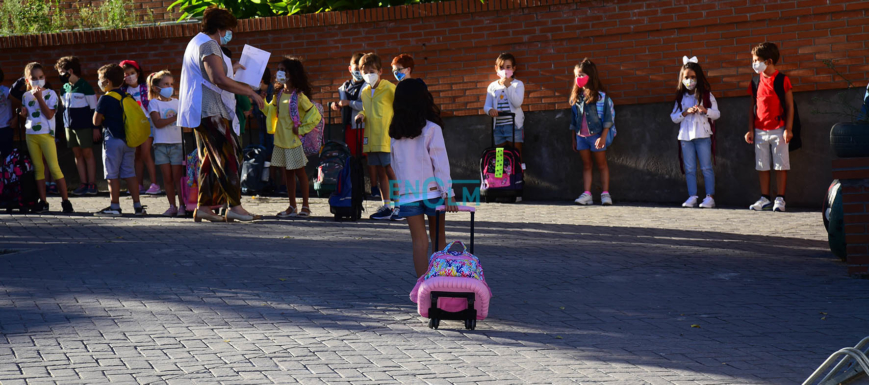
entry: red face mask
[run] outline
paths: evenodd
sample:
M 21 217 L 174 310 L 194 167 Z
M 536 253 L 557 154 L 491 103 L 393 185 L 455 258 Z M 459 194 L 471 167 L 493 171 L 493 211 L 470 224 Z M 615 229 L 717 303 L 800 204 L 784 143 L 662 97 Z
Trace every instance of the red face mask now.
M 581 77 L 577 77 L 575 80 L 577 87 L 582 88 L 588 83 L 589 76 L 583 76 Z

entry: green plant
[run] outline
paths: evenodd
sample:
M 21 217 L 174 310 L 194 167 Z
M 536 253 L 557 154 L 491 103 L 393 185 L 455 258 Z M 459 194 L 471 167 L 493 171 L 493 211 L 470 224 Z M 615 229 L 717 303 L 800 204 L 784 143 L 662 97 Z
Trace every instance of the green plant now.
M 89 2 L 82 1 L 75 4 L 72 10 L 64 11 L 61 6 L 60 0 L 5 0 L 0 5 L 0 36 L 7 35 L 18 35 L 59 32 L 66 30 L 102 28 L 107 29 L 123 28 L 142 23 L 154 23 L 154 16 L 150 9 L 146 10 L 144 15 L 134 11 L 134 0 L 106 0 L 96 6 Z
M 267 17 L 279 15 L 287 15 L 300 14 L 382 7 L 405 5 L 441 1 L 439 0 L 177 0 L 167 9 L 179 8 L 182 12 L 180 20 L 199 17 L 203 14 L 204 10 L 210 6 L 216 6 L 228 9 L 239 19 L 258 17 Z
M 855 86 L 853 82 L 845 77 L 836 67 L 833 59 L 824 59 L 822 61 L 825 66 L 833 71 L 835 76 L 842 79 L 847 83 L 848 87 L 831 98 L 816 96 L 812 98 L 814 107 L 812 109 L 812 114 L 823 115 L 832 115 L 847 119 L 852 122 L 856 121 L 860 115 L 861 109 L 853 106 L 854 100 L 863 100 L 864 90 Z
M 23 34 L 27 34 L 51 32 L 56 30 L 65 23 L 64 18 L 60 12 L 50 12 L 54 9 L 60 9 L 59 0 L 39 0 L 6 0 L 0 6 L 0 35 Z

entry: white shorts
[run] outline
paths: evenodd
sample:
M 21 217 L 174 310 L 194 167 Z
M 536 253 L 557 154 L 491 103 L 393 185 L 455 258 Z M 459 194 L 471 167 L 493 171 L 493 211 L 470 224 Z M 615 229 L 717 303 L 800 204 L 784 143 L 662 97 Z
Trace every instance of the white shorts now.
M 785 142 L 784 135 L 784 128 L 780 128 L 767 131 L 755 129 L 755 135 L 754 139 L 756 159 L 756 170 L 761 171 L 770 171 L 772 165 L 772 169 L 779 171 L 790 170 L 789 153 L 789 144 Z

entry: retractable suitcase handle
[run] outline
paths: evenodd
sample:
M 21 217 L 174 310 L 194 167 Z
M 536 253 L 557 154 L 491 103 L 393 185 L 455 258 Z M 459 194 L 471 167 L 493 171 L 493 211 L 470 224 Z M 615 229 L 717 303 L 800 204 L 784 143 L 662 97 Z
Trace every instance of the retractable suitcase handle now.
M 475 213 L 476 209 L 474 207 L 468 206 L 459 205 L 458 208 L 459 212 L 470 212 L 470 253 L 473 254 L 474 252 L 474 233 Z M 447 211 L 445 205 L 440 206 L 436 207 L 435 239 L 435 245 L 432 247 L 434 251 L 439 247 L 439 243 L 440 213 Z

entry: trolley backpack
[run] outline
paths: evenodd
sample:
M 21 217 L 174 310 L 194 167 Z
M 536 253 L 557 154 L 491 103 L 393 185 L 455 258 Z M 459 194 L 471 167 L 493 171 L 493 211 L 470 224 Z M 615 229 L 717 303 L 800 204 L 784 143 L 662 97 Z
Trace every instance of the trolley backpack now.
M 470 227 L 470 250 L 460 241 L 449 243 L 444 250 L 433 253 L 429 260 L 429 265 L 425 274 L 419 278 L 410 295 L 410 299 L 417 304 L 419 314 L 430 319 L 429 328 L 437 329 L 441 320 L 457 320 L 464 321 L 465 329 L 475 330 L 477 320 L 484 320 L 487 316 L 492 293 L 486 282 L 481 262 L 474 254 L 474 207 L 459 206 L 459 211 L 470 212 L 471 216 Z M 436 209 L 437 213 L 435 228 L 439 228 L 440 214 L 446 207 L 441 206 Z M 439 245 L 439 233 L 436 231 L 435 245 Z
M 518 150 L 510 146 L 496 147 L 494 141 L 495 123 L 493 119 L 492 132 L 492 145 L 482 152 L 480 163 L 481 183 L 480 194 L 487 202 L 491 202 L 498 198 L 505 198 L 514 202 L 523 195 L 524 183 L 524 173 L 521 156 Z M 511 113 L 499 112 L 499 116 L 511 116 L 513 133 L 513 143 L 515 143 L 515 114 Z
M 241 192 L 248 195 L 255 195 L 262 192 L 267 185 L 267 180 L 263 182 L 263 172 L 270 172 L 265 168 L 267 149 L 261 144 L 258 145 L 253 143 L 252 131 L 250 127 L 250 120 L 248 120 L 246 129 L 248 133 L 249 143 L 242 151 L 243 157 L 240 180 Z
M 338 174 L 336 188 L 329 198 L 330 211 L 334 216 L 336 221 L 345 218 L 355 221 L 361 218 L 361 214 L 363 210 L 364 177 L 360 159 L 350 155 L 346 159 L 341 170 Z M 361 154 L 362 141 L 360 137 L 362 130 L 357 129 L 357 154 Z
M 779 71 L 773 81 L 773 87 L 777 97 L 779 99 L 782 109 L 784 115 L 778 118 L 782 125 L 786 124 L 787 105 L 786 98 L 786 93 L 784 89 L 784 85 L 785 75 Z M 793 116 L 792 129 L 793 137 L 789 143 L 789 152 L 798 150 L 802 147 L 801 132 L 801 122 L 796 102 L 794 99 L 793 104 L 794 111 Z M 760 79 L 759 75 L 755 75 L 752 79 L 751 86 L 752 95 L 755 106 L 755 115 L 756 111 L 757 97 Z
M 4 208 L 8 212 L 16 210 L 26 213 L 37 209 L 38 197 L 38 192 L 36 184 L 35 171 L 26 144 L 26 134 L 24 128 L 24 119 L 19 119 L 18 131 L 19 137 L 18 143 L 9 154 L 4 154 L 4 159 L 0 159 L 0 208 Z M 16 113 L 20 113 L 19 109 Z
M 327 140 L 319 152 L 319 163 L 317 169 L 317 174 L 314 180 L 313 185 L 318 197 L 326 197 L 336 190 L 340 173 L 344 168 L 347 158 L 352 156 L 348 145 L 339 141 Z M 333 125 L 329 124 L 325 128 L 326 138 L 332 138 L 329 134 Z M 327 121 L 331 123 L 331 109 L 329 109 Z

